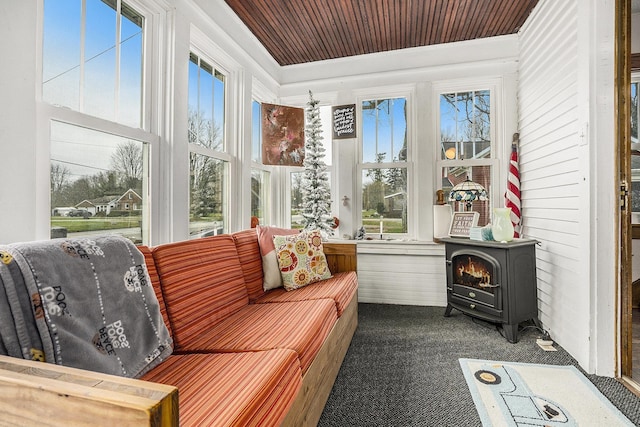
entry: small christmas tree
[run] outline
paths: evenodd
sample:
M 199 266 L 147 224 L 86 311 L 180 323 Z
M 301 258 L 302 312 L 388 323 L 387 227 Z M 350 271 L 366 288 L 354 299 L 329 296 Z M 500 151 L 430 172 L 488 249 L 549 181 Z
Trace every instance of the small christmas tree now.
M 304 171 L 302 180 L 303 206 L 302 216 L 305 230 L 319 230 L 325 238 L 334 234 L 332 227 L 334 221 L 330 213 L 330 189 L 326 164 L 324 160 L 325 150 L 322 144 L 323 139 L 318 101 L 313 99 L 312 91 L 309 91 L 310 100 L 307 104 L 306 113 L 307 122 L 305 126 L 305 155 L 303 163 Z

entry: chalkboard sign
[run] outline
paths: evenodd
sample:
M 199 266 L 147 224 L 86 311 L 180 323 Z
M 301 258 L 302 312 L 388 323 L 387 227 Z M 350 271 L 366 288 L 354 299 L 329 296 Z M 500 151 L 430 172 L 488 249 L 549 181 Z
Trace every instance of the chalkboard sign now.
M 450 227 L 449 236 L 454 237 L 469 237 L 470 231 L 471 228 L 476 226 L 478 222 L 479 216 L 479 212 L 456 212 L 453 214 L 452 221 Z
M 333 139 L 337 139 L 356 138 L 356 121 L 355 117 L 356 107 L 354 103 L 350 105 L 337 106 L 332 108 L 333 122 Z

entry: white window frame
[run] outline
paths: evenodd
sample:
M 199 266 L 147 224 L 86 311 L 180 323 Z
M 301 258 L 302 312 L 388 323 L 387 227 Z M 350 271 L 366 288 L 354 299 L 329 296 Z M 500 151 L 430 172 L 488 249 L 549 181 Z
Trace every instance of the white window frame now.
M 50 104 L 43 99 L 42 60 L 36 63 L 36 96 L 39 106 L 38 119 L 40 155 L 36 159 L 41 173 L 35 178 L 43 187 L 49 189 L 50 185 L 49 171 L 51 154 L 50 147 L 52 121 L 58 122 L 124 138 L 128 138 L 144 143 L 146 149 L 142 151 L 148 166 L 143 180 L 147 183 L 142 190 L 147 192 L 144 196 L 142 224 L 143 244 L 150 244 L 156 231 L 154 227 L 153 214 L 157 209 L 158 201 L 150 196 L 159 191 L 152 177 L 160 170 L 157 154 L 159 150 L 162 118 L 162 108 L 151 108 L 152 105 L 157 105 L 163 97 L 163 79 L 162 73 L 154 73 L 153 70 L 163 69 L 164 48 L 158 43 L 159 35 L 165 32 L 171 14 L 163 1 L 154 1 L 126 0 L 127 4 L 144 16 L 143 55 L 142 111 L 141 128 L 135 128 L 71 109 Z M 47 224 L 46 231 L 50 227 L 50 208 L 49 191 L 47 191 L 46 210 L 43 205 L 38 210 L 38 223 Z M 43 33 L 44 9 L 40 6 L 39 39 L 42 40 Z M 38 59 L 43 57 L 43 42 L 38 45 Z M 172 75 L 167 75 L 163 78 L 171 79 Z
M 200 61 L 204 61 L 214 69 L 225 77 L 224 122 L 221 130 L 222 134 L 222 150 L 217 150 L 200 145 L 187 142 L 189 159 L 192 153 L 204 156 L 225 162 L 226 166 L 225 170 L 226 178 L 223 187 L 223 231 L 227 232 L 232 229 L 231 220 L 232 216 L 231 212 L 230 199 L 231 189 L 235 186 L 231 183 L 234 180 L 235 158 L 234 154 L 238 148 L 233 143 L 231 128 L 233 120 L 230 105 L 234 91 L 231 89 L 235 80 L 232 72 L 221 65 L 197 46 L 192 44 L 189 51 L 198 57 Z M 189 174 L 189 168 L 185 171 Z M 190 221 L 190 213 L 187 220 Z M 187 193 L 190 194 L 190 188 Z
M 417 190 L 414 175 L 414 168 L 417 139 L 416 135 L 417 121 L 415 100 L 416 96 L 416 90 L 414 85 L 404 85 L 402 86 L 388 87 L 355 92 L 356 96 L 357 128 L 356 161 L 356 168 L 354 202 L 354 210 L 355 224 L 359 224 L 358 229 L 362 223 L 362 174 L 365 169 L 381 168 L 379 163 L 363 162 L 363 123 L 362 102 L 370 100 L 378 100 L 398 98 L 404 98 L 407 106 L 406 120 L 407 124 L 407 156 L 405 162 L 384 162 L 382 168 L 407 168 L 407 187 L 406 191 L 407 201 L 407 233 L 383 233 L 382 238 L 404 239 L 415 236 L 418 228 L 417 223 L 420 216 L 417 210 Z
M 303 172 L 305 167 L 280 166 L 276 168 L 278 172 L 277 179 L 278 179 L 277 188 L 281 191 L 282 197 L 278 206 L 280 207 L 277 217 L 279 220 L 279 224 L 286 228 L 291 228 L 291 218 L 292 214 L 291 209 L 291 191 L 292 189 L 290 176 L 292 172 Z M 331 158 L 331 164 L 327 164 L 327 172 L 330 176 L 331 210 L 337 217 L 338 206 L 337 203 L 338 196 L 335 187 L 337 178 L 335 175 L 335 158 Z M 279 104 L 302 108 L 304 112 L 305 125 L 307 115 L 306 108 L 309 101 L 309 94 L 289 97 L 278 100 Z M 337 93 L 313 93 L 314 99 L 319 101 L 318 107 L 324 107 L 336 105 Z M 322 144 L 333 144 L 333 140 L 328 140 L 324 139 Z M 335 147 L 332 147 L 332 156 L 335 155 Z M 327 126 L 326 122 L 321 125 Z
M 281 194 L 276 187 L 278 182 L 281 181 L 281 174 L 277 173 L 277 168 L 271 165 L 265 165 L 253 159 L 253 134 L 251 136 L 251 143 L 248 155 L 246 157 L 250 159 L 249 184 L 250 189 L 251 171 L 255 169 L 268 174 L 268 182 L 263 183 L 265 195 L 264 206 L 265 213 L 264 218 L 265 223 L 259 225 L 270 225 L 274 224 L 274 220 L 278 219 L 278 215 L 274 208 L 279 205 L 276 195 Z M 252 78 L 252 84 L 251 111 L 253 115 L 253 103 L 256 102 L 260 104 L 267 103 L 274 103 L 276 98 L 259 80 Z M 251 211 L 250 200 L 248 210 Z M 253 116 L 251 116 L 251 123 L 253 123 Z M 259 138 L 262 143 L 261 134 Z M 253 132 L 253 126 L 250 130 Z
M 433 103 L 432 108 L 434 120 L 432 125 L 433 131 L 433 146 L 435 163 L 434 176 L 434 185 L 433 194 L 440 189 L 442 169 L 446 167 L 454 167 L 459 166 L 463 167 L 486 166 L 491 166 L 491 190 L 489 195 L 490 213 L 493 206 L 502 206 L 500 195 L 504 193 L 505 185 L 501 183 L 500 159 L 505 153 L 499 131 L 503 125 L 503 114 L 501 110 L 504 105 L 502 98 L 502 85 L 500 80 L 496 79 L 473 79 L 475 80 L 451 81 L 434 83 L 432 90 Z M 440 135 L 440 94 L 452 93 L 471 92 L 488 90 L 490 94 L 490 119 L 491 157 L 486 159 L 450 160 L 441 158 Z M 447 194 L 445 194 L 445 203 L 449 203 Z

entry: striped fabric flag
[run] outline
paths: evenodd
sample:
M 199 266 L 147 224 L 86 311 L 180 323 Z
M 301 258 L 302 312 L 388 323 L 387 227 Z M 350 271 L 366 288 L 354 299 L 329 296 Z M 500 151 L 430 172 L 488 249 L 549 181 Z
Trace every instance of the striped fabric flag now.
M 511 208 L 511 220 L 514 226 L 514 237 L 517 238 L 520 236 L 521 210 L 520 176 L 519 172 L 518 159 L 517 145 L 515 141 L 517 137 L 514 134 L 514 143 L 512 146 L 512 151 L 509 164 L 507 187 L 507 190 L 505 196 L 505 207 Z

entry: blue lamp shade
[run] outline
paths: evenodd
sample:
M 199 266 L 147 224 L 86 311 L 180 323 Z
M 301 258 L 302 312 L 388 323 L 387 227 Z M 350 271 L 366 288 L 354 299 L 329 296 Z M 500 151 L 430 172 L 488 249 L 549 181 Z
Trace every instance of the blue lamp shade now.
M 467 178 L 466 180 L 453 187 L 449 195 L 449 201 L 462 202 L 466 204 L 468 210 L 470 210 L 473 201 L 477 200 L 482 201 L 488 200 L 488 196 L 485 188 L 481 185 L 472 181 Z

